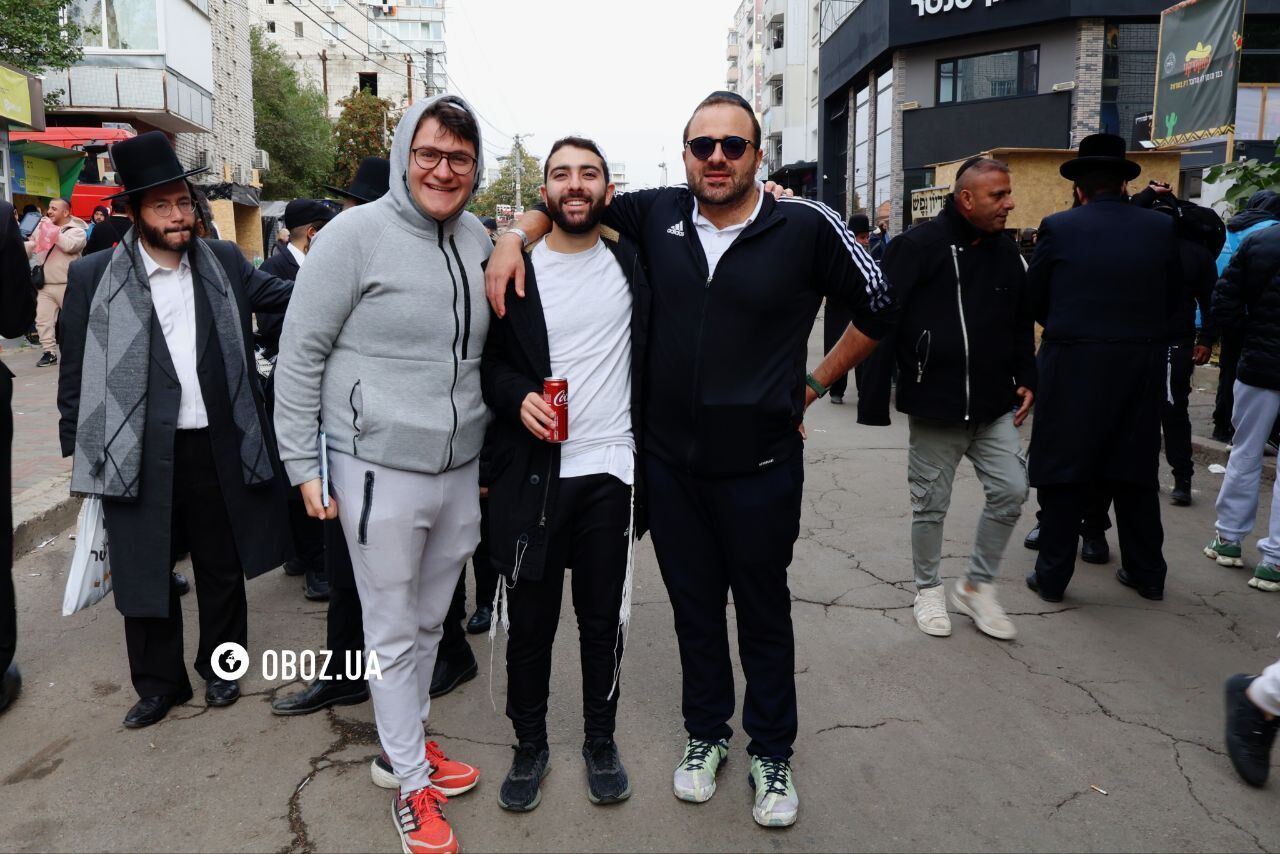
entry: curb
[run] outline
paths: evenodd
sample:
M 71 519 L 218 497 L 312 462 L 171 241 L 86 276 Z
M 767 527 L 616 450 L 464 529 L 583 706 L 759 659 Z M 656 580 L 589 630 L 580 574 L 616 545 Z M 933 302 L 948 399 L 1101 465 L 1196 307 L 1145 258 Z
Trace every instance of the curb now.
M 22 555 L 36 548 L 41 542 L 60 533 L 75 524 L 82 499 L 70 495 L 70 472 L 53 477 L 15 496 L 13 504 L 14 532 L 14 556 Z
M 1206 438 L 1193 435 L 1192 440 L 1192 454 L 1193 460 L 1206 466 L 1212 464 L 1226 465 L 1231 450 L 1229 445 Z M 1264 455 L 1262 473 L 1262 483 L 1269 483 L 1275 482 L 1276 474 L 1277 458 Z

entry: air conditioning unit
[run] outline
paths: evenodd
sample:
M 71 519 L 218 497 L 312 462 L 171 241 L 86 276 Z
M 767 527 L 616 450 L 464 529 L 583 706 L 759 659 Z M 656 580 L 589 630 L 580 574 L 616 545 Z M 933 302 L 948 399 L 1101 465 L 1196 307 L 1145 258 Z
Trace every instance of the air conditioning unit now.
M 383 39 L 379 42 L 380 48 L 387 48 L 391 47 L 391 43 L 390 39 Z
M 334 36 L 330 36 L 325 39 L 328 46 L 335 46 L 338 44 L 338 40 Z
M 261 171 L 270 171 L 270 161 L 268 152 L 264 150 L 259 149 L 254 152 L 252 160 L 252 165 L 253 169 Z

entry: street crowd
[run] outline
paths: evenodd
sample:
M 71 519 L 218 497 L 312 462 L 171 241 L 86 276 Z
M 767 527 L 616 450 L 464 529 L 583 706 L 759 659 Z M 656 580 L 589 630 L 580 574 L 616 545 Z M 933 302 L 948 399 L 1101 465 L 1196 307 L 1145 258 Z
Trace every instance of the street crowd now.
M 1191 503 L 1190 377 L 1221 346 L 1217 436 L 1233 443 L 1207 557 L 1241 567 L 1257 510 L 1264 452 L 1280 417 L 1280 227 L 1280 195 L 1261 192 L 1229 223 L 1154 182 L 1130 195 L 1140 171 L 1117 136 L 1091 135 L 1060 171 L 1074 207 L 1043 220 L 1028 259 L 1006 230 L 1016 179 L 1004 163 L 979 155 L 961 165 L 941 214 L 898 235 L 759 181 L 761 126 L 739 95 L 716 91 L 695 107 L 682 135 L 687 184 L 615 195 L 606 158 L 594 140 L 566 135 L 548 151 L 540 203 L 503 233 L 465 210 L 485 169 L 478 117 L 460 97 L 445 94 L 412 105 L 396 127 L 389 159 L 367 158 L 337 204 L 310 198 L 288 203 L 279 249 L 256 270 L 233 243 L 215 239 L 207 208 L 163 133 L 144 133 L 111 149 L 122 190 L 88 228 L 58 199 L 25 240 L 13 211 L 0 203 L 0 334 L 20 335 L 35 315 L 45 366 L 58 366 L 61 451 L 73 459 L 72 492 L 101 498 L 136 702 L 123 725 L 146 728 L 194 697 L 184 657 L 177 559 L 190 554 L 200 617 L 195 664 L 209 707 L 236 703 L 240 684 L 214 672 L 213 651 L 228 641 L 249 647 L 246 580 L 284 565 L 311 599 L 327 601 L 328 670 L 298 692 L 273 700 L 273 713 L 294 716 L 371 699 L 382 751 L 369 768 L 373 782 L 392 791 L 392 814 L 405 853 L 459 850 L 443 805 L 476 787 L 481 773 L 426 737 L 432 701 L 478 673 L 464 633 L 506 632 L 507 710 L 515 753 L 497 794 L 503 810 L 533 811 L 549 766 L 547 716 L 552 657 L 567 569 L 578 623 L 587 798 L 600 805 L 625 801 L 633 790 L 614 735 L 629 630 L 636 539 L 649 534 L 671 603 L 680 659 L 685 745 L 672 751 L 674 796 L 698 804 L 715 796 L 736 714 L 726 600 L 734 596 L 754 822 L 769 827 L 793 825 L 801 803 L 790 759 L 798 728 L 788 570 L 800 529 L 806 409 L 824 396 L 839 405 L 854 370 L 859 423 L 888 425 L 891 397 L 907 421 L 915 623 L 926 636 L 949 637 L 955 612 L 996 640 L 1017 636 L 993 583 L 1033 485 L 1040 511 L 1025 544 L 1039 553 L 1025 584 L 1046 602 L 1063 602 L 1078 558 L 1105 564 L 1112 507 L 1121 557 L 1115 580 L 1148 600 L 1162 600 L 1166 581 L 1159 479 L 1162 436 L 1177 506 Z M 1226 684 L 1228 754 L 1246 783 L 1263 785 L 1280 712 L 1280 662 L 1256 677 L 1235 675 Z M 939 566 L 956 471 L 967 457 L 986 493 L 966 573 L 947 591 Z M 0 575 L 0 709 L 18 694 L 13 587 Z M 1280 592 L 1280 485 L 1249 585 Z M 808 337 L 824 304 L 825 359 L 807 366 Z M 377 679 L 343 672 L 350 655 L 377 657 Z M 464 569 L 473 563 L 477 608 L 467 618 Z M 547 389 L 551 378 L 568 381 L 567 412 Z M 1034 413 L 1028 451 L 1017 430 Z

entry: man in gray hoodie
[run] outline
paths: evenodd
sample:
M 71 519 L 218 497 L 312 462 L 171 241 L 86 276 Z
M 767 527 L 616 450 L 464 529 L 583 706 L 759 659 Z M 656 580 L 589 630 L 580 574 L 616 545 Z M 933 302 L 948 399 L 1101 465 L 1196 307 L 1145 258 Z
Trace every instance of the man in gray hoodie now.
M 372 765 L 374 783 L 399 789 L 392 809 L 406 850 L 456 851 L 457 841 L 439 809 L 446 795 L 460 794 L 478 783 L 477 769 L 448 759 L 423 737 L 430 706 L 429 689 L 443 624 L 460 572 L 480 539 L 478 460 L 488 416 L 480 391 L 479 366 L 489 322 L 482 267 L 493 247 L 480 220 L 463 210 L 483 174 L 481 138 L 474 113 L 459 97 L 447 95 L 422 101 L 407 110 L 394 133 L 389 193 L 375 202 L 348 210 L 331 222 L 299 274 L 284 327 L 276 373 L 276 422 L 282 461 L 313 517 L 340 519 L 349 547 L 363 610 L 366 656 L 376 659 L 382 677 L 369 680 L 383 753 Z M 332 498 L 322 495 L 318 433 L 326 434 Z

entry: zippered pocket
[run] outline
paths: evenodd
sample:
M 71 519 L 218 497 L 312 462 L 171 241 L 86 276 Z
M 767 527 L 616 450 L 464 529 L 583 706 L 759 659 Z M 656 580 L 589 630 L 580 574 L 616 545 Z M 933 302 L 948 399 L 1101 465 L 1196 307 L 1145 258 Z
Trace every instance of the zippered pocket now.
M 924 373 L 929 359 L 931 348 L 931 330 L 924 330 L 921 334 L 916 344 L 915 351 L 917 366 L 917 374 L 916 381 L 918 384 L 922 382 Z
M 358 527 L 358 544 L 362 546 L 367 545 L 368 523 L 372 505 L 375 477 L 374 471 L 366 471 L 364 479 L 363 502 Z

